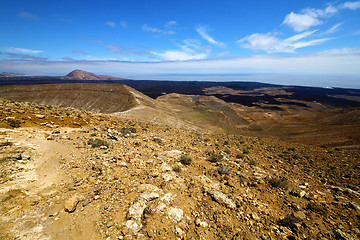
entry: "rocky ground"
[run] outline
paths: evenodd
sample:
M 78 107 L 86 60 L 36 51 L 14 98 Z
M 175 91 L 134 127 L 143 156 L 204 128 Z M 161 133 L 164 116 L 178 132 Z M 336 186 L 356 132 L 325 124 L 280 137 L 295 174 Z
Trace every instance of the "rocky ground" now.
M 122 117 L 103 114 L 94 114 L 69 108 L 63 108 L 0 100 L 0 107 L 0 239 L 250 239 L 360 239 L 360 177 L 359 152 L 333 148 L 317 147 L 279 141 L 274 139 L 202 133 L 132 120 Z

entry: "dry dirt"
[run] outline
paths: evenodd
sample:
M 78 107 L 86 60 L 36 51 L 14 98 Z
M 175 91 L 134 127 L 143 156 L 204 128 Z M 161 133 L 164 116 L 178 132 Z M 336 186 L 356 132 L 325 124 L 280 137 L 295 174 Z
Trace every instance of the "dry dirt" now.
M 360 177 L 359 152 L 333 148 L 315 147 L 265 138 L 206 133 L 199 131 L 172 127 L 131 120 L 127 117 L 93 113 L 72 109 L 0 100 L 0 120 L 0 239 L 356 239 L 360 238 Z

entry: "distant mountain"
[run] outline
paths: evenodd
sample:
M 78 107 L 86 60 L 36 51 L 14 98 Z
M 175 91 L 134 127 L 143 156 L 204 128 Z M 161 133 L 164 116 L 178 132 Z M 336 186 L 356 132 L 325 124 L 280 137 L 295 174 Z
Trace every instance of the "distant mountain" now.
M 1 74 L 0 72 L 0 77 L 9 77 L 24 76 L 29 76 L 29 75 L 18 73 L 3 72 Z
M 61 78 L 63 79 L 80 80 L 126 80 L 123 78 L 119 78 L 106 75 L 97 75 L 93 73 L 80 70 L 76 69 L 65 76 Z

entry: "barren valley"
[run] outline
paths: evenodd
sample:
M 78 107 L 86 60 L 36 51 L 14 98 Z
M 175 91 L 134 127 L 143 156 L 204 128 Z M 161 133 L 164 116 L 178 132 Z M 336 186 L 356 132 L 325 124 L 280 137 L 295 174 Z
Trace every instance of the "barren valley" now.
M 291 87 L 268 86 L 237 89 L 226 84 L 222 86 L 203 87 L 202 83 L 190 83 L 193 93 L 187 92 L 186 86 L 170 91 L 153 86 L 148 82 L 133 82 L 132 87 L 119 83 L 106 83 L 70 82 L 38 85 L 16 85 L 0 87 L 0 169 L 0 239 L 347 239 L 360 239 L 360 220 L 359 109 L 356 96 L 357 92 L 334 97 L 326 92 L 321 101 L 295 98 L 298 89 Z M 236 99 L 248 99 L 243 103 L 226 99 Z M 339 107 L 340 101 L 344 100 L 347 107 Z M 195 88 L 191 84 L 198 84 L 201 88 Z

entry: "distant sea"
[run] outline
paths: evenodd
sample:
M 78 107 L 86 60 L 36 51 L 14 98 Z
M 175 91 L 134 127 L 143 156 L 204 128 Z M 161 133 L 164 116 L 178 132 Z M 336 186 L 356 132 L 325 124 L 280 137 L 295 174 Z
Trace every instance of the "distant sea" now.
M 126 76 L 122 76 L 130 79 L 139 80 L 158 80 L 181 81 L 210 81 L 225 82 L 234 81 L 257 82 L 275 84 L 283 85 L 306 86 L 312 87 L 335 88 L 335 87 L 344 88 L 360 89 L 360 78 L 351 76 L 335 76 L 313 75 L 285 75 L 263 74 L 259 74 L 253 75 L 249 74 L 229 75 L 216 75 L 196 74 L 198 75 L 190 74 L 150 75 L 134 75 L 130 74 Z

